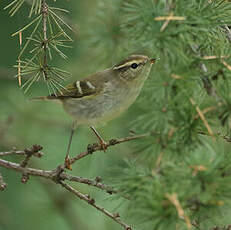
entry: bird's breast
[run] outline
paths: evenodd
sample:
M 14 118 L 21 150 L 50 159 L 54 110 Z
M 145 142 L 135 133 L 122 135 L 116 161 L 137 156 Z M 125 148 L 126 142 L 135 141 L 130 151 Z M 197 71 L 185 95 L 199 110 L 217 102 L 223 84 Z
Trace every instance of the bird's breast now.
M 94 125 L 98 123 L 104 123 L 111 120 L 119 115 L 129 107 L 135 100 L 139 94 L 142 86 L 140 85 L 133 85 L 133 86 L 125 84 L 121 85 L 121 82 L 106 82 L 103 91 L 97 95 L 80 99 L 76 98 L 70 98 L 63 101 L 64 109 L 72 116 L 76 119 L 78 123 L 83 124 L 87 124 Z

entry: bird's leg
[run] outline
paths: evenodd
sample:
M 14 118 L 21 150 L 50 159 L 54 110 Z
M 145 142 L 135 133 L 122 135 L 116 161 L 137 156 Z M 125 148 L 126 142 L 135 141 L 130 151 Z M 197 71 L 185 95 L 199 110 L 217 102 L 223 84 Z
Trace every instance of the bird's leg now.
M 73 136 L 77 126 L 77 122 L 75 121 L 73 121 L 71 128 L 71 132 L 68 145 L 66 154 L 65 159 L 65 167 L 70 170 L 72 169 L 69 156 L 70 150 L 71 145 Z
M 106 150 L 108 146 L 106 141 L 104 141 L 104 140 L 93 126 L 90 126 L 91 130 L 92 130 L 99 140 L 100 145 L 103 151 L 106 152 Z

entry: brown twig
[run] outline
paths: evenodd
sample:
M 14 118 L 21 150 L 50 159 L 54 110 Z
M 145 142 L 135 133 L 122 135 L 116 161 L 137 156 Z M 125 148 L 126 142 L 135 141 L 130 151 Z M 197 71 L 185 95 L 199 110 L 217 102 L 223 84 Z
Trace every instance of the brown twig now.
M 87 151 L 84 152 L 76 155 L 76 156 L 70 159 L 70 163 L 72 164 L 78 160 L 82 159 L 82 158 L 87 156 L 93 153 L 99 151 L 103 151 L 102 146 L 97 143 L 90 145 L 88 145 Z M 147 133 L 142 135 L 132 136 L 128 137 L 119 139 L 112 139 L 106 144 L 106 148 L 107 148 L 114 145 L 130 141 L 143 138 L 152 135 L 152 133 Z
M 41 5 L 41 9 L 43 24 L 43 48 L 44 52 L 43 61 L 43 73 L 46 80 L 48 76 L 47 75 L 47 69 L 46 71 L 47 67 L 47 40 L 48 42 L 47 35 L 47 18 L 48 10 L 48 6 L 46 2 L 46 0 L 42 0 Z
M 191 227 L 191 222 L 189 218 L 185 213 L 185 212 L 182 207 L 179 201 L 178 196 L 176 193 L 170 194 L 166 193 L 168 194 L 165 194 L 166 198 L 176 207 L 178 214 L 179 218 L 184 220 L 186 224 L 188 229 L 190 230 L 192 226 Z
M 18 80 L 19 86 L 20 88 L 22 83 L 21 82 L 21 62 L 19 57 L 18 60 Z M 22 50 L 22 33 L 20 30 L 19 34 L 19 38 L 20 50 Z
M 60 213 L 60 216 L 64 218 L 70 229 L 74 230 L 79 229 L 90 230 L 90 228 L 81 220 L 80 219 L 78 215 L 78 212 L 75 211 L 73 205 L 72 206 L 73 200 L 72 194 L 66 194 L 66 191 L 57 191 L 56 187 L 53 183 L 53 187 L 49 182 L 49 181 L 40 180 L 40 182 L 46 192 L 55 206 L 56 208 L 56 212 Z
M 229 70 L 231 71 L 231 67 L 227 62 L 223 61 L 222 60 L 223 65 Z
M 162 26 L 160 30 L 161 32 L 164 31 L 164 30 L 168 25 L 170 21 L 171 20 L 167 19 Z M 173 15 L 173 12 L 171 12 L 169 16 L 170 17 L 174 16 Z
M 208 131 L 208 133 L 212 136 L 214 136 L 213 132 L 204 115 L 200 109 L 196 104 L 192 98 L 190 98 L 190 101 L 193 106 L 195 106 L 197 112 L 199 116 L 203 122 Z
M 14 150 L 10 151 L 0 152 L 0 157 L 4 156 L 15 155 L 22 155 L 20 156 L 26 155 L 26 151 L 25 150 L 21 151 L 17 150 Z M 38 151 L 40 152 L 36 152 L 32 155 L 39 158 L 43 156 L 44 154 L 45 153 Z
M 176 16 L 168 15 L 170 16 L 165 16 L 155 17 L 154 20 L 157 21 L 163 21 L 167 20 L 176 21 L 181 21 L 186 20 L 186 17 L 180 16 Z
M 6 168 L 12 169 L 16 171 L 21 172 L 28 175 L 43 177 L 47 179 L 50 179 L 56 182 L 60 180 L 65 180 L 77 182 L 90 185 L 98 188 L 105 191 L 110 194 L 118 192 L 111 187 L 107 185 L 100 183 L 96 181 L 81 177 L 71 175 L 64 172 L 63 171 L 63 166 L 58 166 L 56 169 L 52 170 L 44 170 L 32 168 L 25 168 L 23 167 L 19 164 L 8 161 L 1 159 L 0 160 L 0 166 L 2 166 Z M 60 169 L 61 167 L 61 171 L 60 173 Z
M 205 114 L 211 111 L 213 111 L 219 108 L 220 105 L 221 107 L 222 103 L 218 103 L 217 106 L 211 106 L 206 108 L 201 111 L 204 115 Z M 198 113 L 194 118 L 195 120 L 199 118 L 200 117 Z
M 183 79 L 183 77 L 179 75 L 175 74 L 171 74 L 171 77 L 175 79 Z
M 113 214 L 109 212 L 102 207 L 99 206 L 95 204 L 95 200 L 89 196 L 81 193 L 75 189 L 71 186 L 62 181 L 60 181 L 61 186 L 68 190 L 69 191 L 74 194 L 79 198 L 95 208 L 99 211 L 103 213 L 112 219 L 119 224 L 126 230 L 132 230 L 132 228 L 128 225 L 122 221 L 121 220 L 118 214 Z
M 115 193 L 117 193 L 117 191 L 113 189 L 113 188 L 109 186 L 99 182 L 96 180 L 92 180 L 85 178 L 77 176 L 73 176 L 69 174 L 63 173 L 60 176 L 60 177 L 63 181 L 64 180 L 72 181 L 81 183 L 96 187 L 102 190 L 106 190 L 105 191 L 110 194 Z
M 25 168 L 27 165 L 30 159 L 33 155 L 37 153 L 41 150 L 42 150 L 42 146 L 38 145 L 33 145 L 32 148 L 28 149 L 26 148 L 24 151 L 26 156 L 24 160 L 20 163 L 20 166 Z
M 0 166 L 10 169 L 20 172 L 24 173 L 24 172 L 30 175 L 42 177 L 50 179 L 52 178 L 52 175 L 54 175 L 54 171 L 52 170 L 44 170 L 32 168 L 25 168 L 16 163 L 8 161 L 1 159 L 0 160 Z
M 222 56 L 210 55 L 212 56 L 206 56 L 200 57 L 205 60 L 209 60 L 218 59 L 229 58 L 229 56 L 224 56 L 220 55 Z
M 38 151 L 42 150 L 42 146 L 38 145 L 33 145 L 32 148 L 28 149 L 26 147 L 25 151 L 24 149 L 26 157 L 24 159 L 20 164 L 21 167 L 25 168 L 28 164 L 30 159 L 33 155 L 35 153 L 40 152 Z M 29 178 L 29 174 L 26 174 L 28 173 L 23 172 L 21 180 L 24 184 L 25 183 L 27 182 Z

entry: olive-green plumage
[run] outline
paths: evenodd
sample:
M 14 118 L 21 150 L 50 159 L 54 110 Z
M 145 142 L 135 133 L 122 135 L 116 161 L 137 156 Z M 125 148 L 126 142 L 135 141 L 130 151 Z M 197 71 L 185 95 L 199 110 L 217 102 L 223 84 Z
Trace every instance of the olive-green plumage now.
M 46 97 L 41 97 L 37 99 L 54 100 L 60 100 L 63 104 L 64 110 L 76 120 L 78 124 L 85 124 L 94 125 L 100 123 L 104 123 L 116 117 L 133 103 L 139 94 L 143 85 L 149 74 L 152 65 L 155 61 L 155 59 L 150 59 L 146 56 L 142 55 L 132 55 L 118 64 L 110 68 L 100 72 L 98 72 L 82 80 L 75 81 L 75 82 L 66 86 L 65 89 L 55 95 L 53 94 Z

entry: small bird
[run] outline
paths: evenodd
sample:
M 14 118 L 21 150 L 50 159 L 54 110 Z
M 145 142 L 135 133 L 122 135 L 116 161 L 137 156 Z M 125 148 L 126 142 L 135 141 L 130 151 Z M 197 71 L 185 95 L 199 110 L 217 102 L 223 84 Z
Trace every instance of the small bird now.
M 58 100 L 62 102 L 65 111 L 73 117 L 74 121 L 72 126 L 72 130 L 65 160 L 67 167 L 69 161 L 69 153 L 73 134 L 77 125 L 84 124 L 90 125 L 91 128 L 99 139 L 101 145 L 104 151 L 107 145 L 93 126 L 102 123 L 104 123 L 115 118 L 128 108 L 136 99 L 142 89 L 143 85 L 149 74 L 152 66 L 156 60 L 155 58 L 150 58 L 144 55 L 132 55 L 110 68 L 96 73 L 84 79 L 76 81 L 68 85 L 63 89 L 55 94 L 44 97 L 39 97 L 34 99 L 49 100 Z

